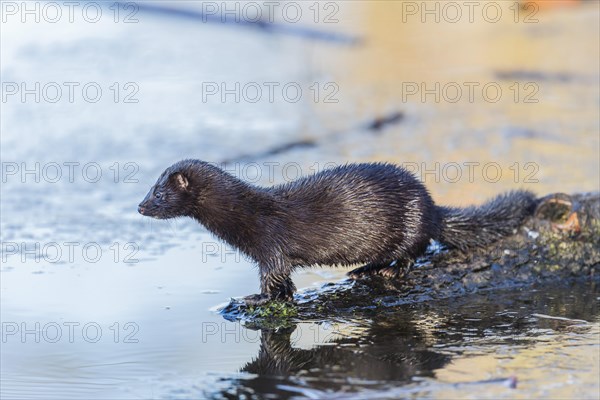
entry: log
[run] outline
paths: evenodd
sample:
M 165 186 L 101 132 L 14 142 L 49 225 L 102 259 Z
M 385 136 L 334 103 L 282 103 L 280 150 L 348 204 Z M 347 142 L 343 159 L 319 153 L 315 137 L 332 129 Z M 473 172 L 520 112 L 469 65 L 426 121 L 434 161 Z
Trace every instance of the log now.
M 298 321 L 320 319 L 355 313 L 359 308 L 369 309 L 444 299 L 490 290 L 527 287 L 534 284 L 581 279 L 600 279 L 600 193 L 570 195 L 557 193 L 542 198 L 533 216 L 526 220 L 518 232 L 493 244 L 487 248 L 469 253 L 444 249 L 438 244 L 434 244 L 422 258 L 418 259 L 414 268 L 406 277 L 399 279 L 372 277 L 355 281 L 348 279 L 339 282 L 326 284 L 320 288 L 301 291 L 294 296 L 298 308 L 292 309 L 283 304 L 274 304 L 259 308 L 247 307 L 242 300 L 233 300 L 221 312 L 225 318 L 231 320 L 244 320 L 249 327 L 265 328 L 293 324 Z

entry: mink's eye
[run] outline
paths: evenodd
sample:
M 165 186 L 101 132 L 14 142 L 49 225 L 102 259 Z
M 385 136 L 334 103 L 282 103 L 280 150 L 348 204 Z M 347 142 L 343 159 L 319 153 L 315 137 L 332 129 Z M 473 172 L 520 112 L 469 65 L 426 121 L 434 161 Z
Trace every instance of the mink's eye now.
M 160 192 L 156 192 L 155 194 L 155 198 L 160 199 L 162 197 L 162 193 Z

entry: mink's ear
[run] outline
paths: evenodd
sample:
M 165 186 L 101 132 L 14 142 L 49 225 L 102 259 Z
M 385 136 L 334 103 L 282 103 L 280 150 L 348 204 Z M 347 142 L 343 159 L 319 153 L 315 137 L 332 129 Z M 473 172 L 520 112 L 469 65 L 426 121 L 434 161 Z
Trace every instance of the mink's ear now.
M 176 173 L 174 176 L 176 184 L 177 184 L 178 188 L 182 189 L 183 190 L 187 190 L 188 186 L 188 181 L 186 177 L 182 174 L 180 173 Z

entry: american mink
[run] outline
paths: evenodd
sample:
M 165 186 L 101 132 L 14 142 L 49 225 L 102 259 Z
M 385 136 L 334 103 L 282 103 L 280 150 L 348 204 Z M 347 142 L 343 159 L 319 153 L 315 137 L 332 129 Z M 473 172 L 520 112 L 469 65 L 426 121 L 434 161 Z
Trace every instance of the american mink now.
M 484 246 L 513 233 L 527 216 L 534 212 L 536 196 L 529 191 L 514 191 L 502 194 L 478 207 L 473 206 L 462 208 L 436 206 L 424 185 L 405 169 L 388 163 L 346 164 L 287 183 L 266 188 L 251 185 L 206 162 L 198 160 L 183 160 L 166 169 L 137 209 L 143 215 L 163 219 L 185 216 L 192 217 L 221 239 L 243 252 L 257 263 L 260 271 L 261 294 L 247 297 L 247 302 L 257 304 L 276 299 L 290 301 L 296 288 L 290 277 L 293 269 L 320 265 L 365 265 L 350 272 L 354 278 L 371 274 L 397 276 L 419 256 L 424 253 L 432 238 L 449 247 L 466 250 Z

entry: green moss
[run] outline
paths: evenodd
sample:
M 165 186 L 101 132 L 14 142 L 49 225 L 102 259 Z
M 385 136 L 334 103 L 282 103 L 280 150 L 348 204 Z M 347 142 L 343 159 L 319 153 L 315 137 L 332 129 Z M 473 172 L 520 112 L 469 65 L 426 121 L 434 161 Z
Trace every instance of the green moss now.
M 256 318 L 291 318 L 297 316 L 297 307 L 292 303 L 283 302 L 277 301 L 273 301 L 264 305 L 258 306 L 249 306 L 247 309 L 247 313 L 249 317 Z
M 295 324 L 294 319 L 298 317 L 298 310 L 296 304 L 277 301 L 272 301 L 266 304 L 258 306 L 247 306 L 242 312 L 243 318 L 246 322 L 247 326 L 262 329 L 272 329 L 289 327 Z

